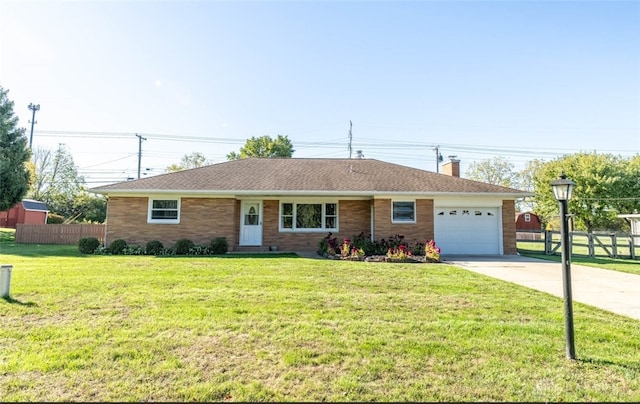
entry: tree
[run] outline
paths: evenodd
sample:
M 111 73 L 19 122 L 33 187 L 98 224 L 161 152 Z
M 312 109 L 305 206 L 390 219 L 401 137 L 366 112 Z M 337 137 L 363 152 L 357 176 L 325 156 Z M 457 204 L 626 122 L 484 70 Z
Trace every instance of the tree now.
M 465 174 L 466 178 L 473 180 L 506 187 L 515 188 L 519 188 L 521 179 L 520 174 L 514 171 L 514 165 L 507 159 L 501 156 L 485 160 L 479 163 L 474 162 L 470 164 Z M 526 209 L 531 209 L 531 202 L 525 199 L 521 200 L 517 200 L 515 205 L 518 211 L 522 211 Z
M 527 162 L 525 168 L 517 174 L 518 178 L 517 182 L 519 184 L 518 188 L 525 191 L 531 192 L 535 192 L 534 181 L 535 174 L 541 165 L 545 164 L 543 160 L 535 159 Z M 526 198 L 518 203 L 519 211 L 534 211 L 536 207 L 535 196 L 534 199 Z
M 30 151 L 27 147 L 27 141 L 24 128 L 18 128 L 18 119 L 14 114 L 13 109 L 14 103 L 8 99 L 7 94 L 9 91 L 0 86 L 0 211 L 8 209 L 23 199 L 29 188 L 30 175 L 26 164 L 30 158 Z
M 107 202 L 106 197 L 93 195 L 87 192 L 80 192 L 74 199 L 73 208 L 74 216 L 71 217 L 72 221 L 98 223 L 102 223 L 106 220 Z
M 35 170 L 34 181 L 29 192 L 31 198 L 45 202 L 48 206 L 51 212 L 59 214 L 68 218 L 76 217 L 78 213 L 74 207 L 76 198 L 84 192 L 86 192 L 84 184 L 84 178 L 78 174 L 73 158 L 66 148 L 64 144 L 59 144 L 58 148 L 55 152 L 47 149 L 38 148 L 34 151 L 33 160 Z
M 277 157 L 286 158 L 291 158 L 294 152 L 293 145 L 287 136 L 277 135 L 276 139 L 272 139 L 270 136 L 266 135 L 258 138 L 252 136 L 240 150 L 240 153 L 232 152 L 227 155 L 227 160 L 235 160 L 252 157 L 260 157 L 273 158 Z
M 210 163 L 202 153 L 196 152 L 192 152 L 194 153 L 184 155 L 181 160 L 179 164 L 173 164 L 167 167 L 164 171 L 168 173 L 182 171 L 188 169 L 196 168 L 204 166 L 210 164 Z
M 584 229 L 589 232 L 598 229 L 609 229 L 615 227 L 618 213 L 616 209 L 621 207 L 625 197 L 638 197 L 630 194 L 629 183 L 638 180 L 627 176 L 624 159 L 608 154 L 586 153 L 578 153 L 561 157 L 536 167 L 533 176 L 533 181 L 536 197 L 536 212 L 547 223 L 558 216 L 558 203 L 554 196 L 550 183 L 557 178 L 564 172 L 568 178 L 576 183 L 572 198 L 569 202 L 569 212 L 573 214 L 573 223 L 575 228 Z
M 618 198 L 615 205 L 620 214 L 633 213 L 640 213 L 640 153 L 630 159 L 624 166 L 624 172 L 625 170 L 623 181 L 620 187 L 621 193 L 617 196 Z
M 493 158 L 485 160 L 479 163 L 474 162 L 470 164 L 465 174 L 466 178 L 491 184 L 515 188 L 518 184 L 518 176 L 514 169 L 514 165 L 501 155 Z

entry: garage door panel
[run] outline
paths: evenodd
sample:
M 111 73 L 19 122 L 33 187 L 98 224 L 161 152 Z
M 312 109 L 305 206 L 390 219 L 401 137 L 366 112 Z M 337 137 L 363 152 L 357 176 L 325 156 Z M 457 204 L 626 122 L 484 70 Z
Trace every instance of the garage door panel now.
M 452 254 L 500 254 L 500 224 L 498 208 L 436 208 L 434 226 L 436 243 L 441 249 L 443 255 Z

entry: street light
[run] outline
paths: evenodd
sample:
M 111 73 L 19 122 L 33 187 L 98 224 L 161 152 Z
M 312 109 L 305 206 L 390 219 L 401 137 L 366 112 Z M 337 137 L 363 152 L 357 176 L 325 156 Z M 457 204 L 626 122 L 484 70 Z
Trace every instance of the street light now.
M 567 178 L 563 171 L 558 180 L 551 181 L 551 185 L 555 196 L 559 203 L 561 224 L 562 260 L 564 295 L 565 324 L 566 338 L 566 355 L 568 359 L 576 359 L 574 339 L 571 281 L 570 264 L 571 258 L 569 242 L 569 236 L 568 221 L 569 217 L 568 210 L 568 200 L 571 198 L 573 189 L 576 184 Z

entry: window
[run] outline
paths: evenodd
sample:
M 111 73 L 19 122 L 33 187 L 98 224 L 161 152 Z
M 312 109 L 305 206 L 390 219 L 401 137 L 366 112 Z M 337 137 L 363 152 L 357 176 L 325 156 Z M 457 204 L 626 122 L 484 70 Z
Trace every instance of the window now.
M 158 223 L 175 224 L 179 223 L 179 217 L 180 199 L 150 199 L 149 202 L 148 223 Z
M 337 203 L 282 203 L 280 211 L 280 231 L 314 231 L 337 230 L 338 223 L 337 212 Z
M 530 213 L 525 213 L 524 218 L 525 222 L 531 222 L 531 217 Z
M 250 206 L 249 211 L 245 214 L 244 221 L 244 225 L 251 225 L 253 226 L 258 225 L 259 219 L 259 215 L 256 209 L 256 207 L 252 206 Z
M 392 223 L 416 223 L 415 206 L 415 201 L 393 201 L 392 204 Z

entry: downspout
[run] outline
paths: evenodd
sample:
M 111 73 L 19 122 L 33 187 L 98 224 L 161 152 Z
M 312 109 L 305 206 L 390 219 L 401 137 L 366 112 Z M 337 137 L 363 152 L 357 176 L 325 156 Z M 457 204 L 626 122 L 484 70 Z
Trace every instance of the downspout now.
M 370 230 L 371 228 L 370 235 L 370 241 L 374 242 L 375 238 L 374 232 L 375 230 L 375 226 L 374 228 L 375 220 L 374 199 L 372 199 L 370 203 L 370 209 L 371 213 L 370 214 L 371 219 Z
M 106 195 L 107 199 L 106 210 L 104 232 L 103 245 L 106 249 L 107 245 L 107 233 L 108 219 L 109 201 L 109 197 L 110 196 Z

